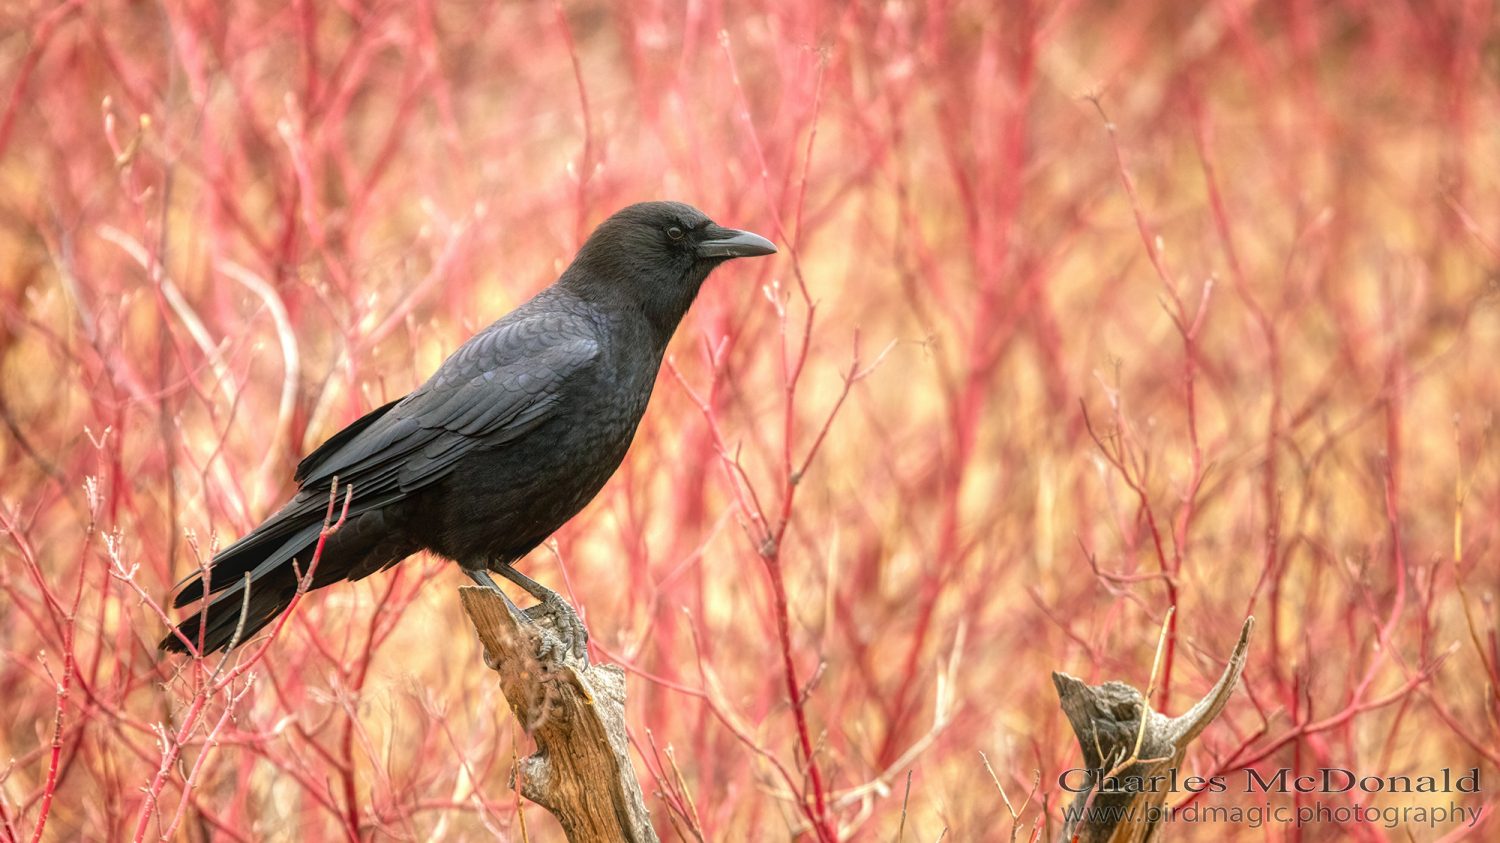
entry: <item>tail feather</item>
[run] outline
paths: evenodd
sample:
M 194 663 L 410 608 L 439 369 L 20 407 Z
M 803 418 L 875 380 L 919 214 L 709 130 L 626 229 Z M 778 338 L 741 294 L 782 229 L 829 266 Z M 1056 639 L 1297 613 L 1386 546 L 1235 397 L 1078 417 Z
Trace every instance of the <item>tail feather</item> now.
M 235 593 L 214 598 L 205 611 L 192 613 L 177 625 L 176 630 L 165 637 L 158 646 L 167 652 L 188 652 L 184 638 L 200 649 L 203 656 L 247 641 L 284 611 L 290 604 L 296 592 L 295 576 L 278 576 L 266 579 L 275 581 L 252 584 L 247 601 L 242 588 Z M 242 611 L 245 620 L 241 628 Z
M 231 553 L 245 543 L 238 543 L 219 555 L 210 566 L 211 591 L 217 593 L 203 610 L 193 612 L 159 643 L 159 648 L 171 652 L 187 652 L 183 637 L 197 647 L 202 636 L 201 653 L 205 655 L 246 641 L 288 607 L 297 589 L 297 573 L 304 572 L 314 553 L 321 525 L 310 525 L 279 544 L 249 543 L 259 554 Z M 188 583 L 177 595 L 173 605 L 180 608 L 204 595 L 202 575 Z M 333 578 L 316 584 L 320 586 L 341 578 L 335 573 Z M 292 563 L 294 559 L 302 560 L 300 569 Z M 245 616 L 243 628 L 239 624 L 243 612 Z M 248 584 L 248 604 L 245 593 Z
M 313 498 L 304 491 L 276 515 L 216 555 L 211 566 L 212 575 L 209 592 L 215 594 L 240 588 L 246 572 L 257 580 L 270 571 L 289 565 L 294 556 L 306 565 L 324 524 L 325 510 L 316 507 L 308 509 L 307 502 Z M 340 548 L 337 556 L 359 558 L 371 548 L 399 533 L 409 513 L 403 507 L 403 493 L 397 492 L 356 501 L 349 511 L 347 521 L 329 540 L 329 550 Z M 202 577 L 195 575 L 181 583 L 173 605 L 178 608 L 201 599 L 205 593 Z M 320 568 L 329 570 L 329 560 L 325 558 Z
M 201 631 L 203 655 L 245 642 L 284 611 L 295 597 L 299 575 L 306 574 L 318 545 L 322 522 L 304 525 L 300 530 L 267 536 L 257 530 L 217 555 L 210 567 L 210 592 L 214 594 L 206 608 L 192 612 L 158 644 L 161 650 L 187 652 L 184 637 L 197 648 Z M 313 590 L 347 579 L 357 580 L 395 564 L 421 548 L 402 529 L 406 513 L 399 510 L 372 508 L 353 516 L 328 538 L 310 586 Z M 205 596 L 201 574 L 184 584 L 173 604 L 179 608 Z
M 254 580 L 296 557 L 307 558 L 306 549 L 315 542 L 322 524 L 303 524 L 300 528 L 280 525 L 268 530 L 264 525 L 218 553 L 211 563 L 210 592 L 216 594 L 229 590 L 237 591 L 242 588 L 244 575 L 249 573 Z M 192 576 L 182 584 L 173 602 L 174 607 L 180 608 L 201 599 L 205 594 L 202 574 Z

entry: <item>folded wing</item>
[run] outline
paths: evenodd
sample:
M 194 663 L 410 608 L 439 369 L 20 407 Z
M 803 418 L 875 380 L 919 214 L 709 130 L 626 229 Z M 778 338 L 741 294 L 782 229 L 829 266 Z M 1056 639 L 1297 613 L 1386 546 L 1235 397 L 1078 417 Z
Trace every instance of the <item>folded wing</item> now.
M 300 492 L 265 523 L 217 555 L 211 570 L 211 593 L 227 592 L 220 602 L 243 590 L 246 572 L 253 582 L 292 563 L 315 540 L 326 513 L 333 479 L 337 477 L 341 489 L 352 486 L 351 517 L 389 505 L 449 475 L 457 461 L 474 449 L 500 447 L 532 430 L 554 411 L 564 384 L 594 363 L 600 351 L 589 321 L 578 315 L 554 312 L 531 315 L 516 311 L 472 338 L 443 364 L 430 380 L 404 398 L 373 411 L 336 434 L 304 459 L 296 471 Z M 177 595 L 175 605 L 181 607 L 203 597 L 203 582 L 195 575 Z

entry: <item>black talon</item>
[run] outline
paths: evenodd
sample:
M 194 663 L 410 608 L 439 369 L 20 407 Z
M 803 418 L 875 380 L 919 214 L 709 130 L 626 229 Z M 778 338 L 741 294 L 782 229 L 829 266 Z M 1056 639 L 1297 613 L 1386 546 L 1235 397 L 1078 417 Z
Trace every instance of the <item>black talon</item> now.
M 587 667 L 587 630 L 574 609 L 555 593 L 550 592 L 538 604 L 522 611 L 531 619 L 538 622 L 547 619 L 551 630 L 555 634 L 564 653 L 570 653 Z M 544 646 L 550 648 L 550 642 Z
M 497 573 L 519 586 L 540 602 L 525 612 L 535 621 L 544 617 L 551 620 L 553 630 L 561 641 L 565 652 L 569 652 L 586 666 L 588 662 L 587 655 L 588 632 L 575 610 L 556 593 L 518 571 L 512 566 L 507 564 L 500 567 Z
M 547 632 L 540 637 L 537 654 L 539 660 L 548 661 L 554 657 L 554 647 L 558 659 L 569 652 L 584 665 L 588 666 L 587 649 L 588 632 L 575 610 L 556 593 L 505 564 L 499 573 L 521 587 L 538 600 L 538 604 L 523 610 L 516 606 L 491 577 L 489 571 L 464 569 L 466 574 L 479 585 L 497 592 L 518 622 L 540 627 Z

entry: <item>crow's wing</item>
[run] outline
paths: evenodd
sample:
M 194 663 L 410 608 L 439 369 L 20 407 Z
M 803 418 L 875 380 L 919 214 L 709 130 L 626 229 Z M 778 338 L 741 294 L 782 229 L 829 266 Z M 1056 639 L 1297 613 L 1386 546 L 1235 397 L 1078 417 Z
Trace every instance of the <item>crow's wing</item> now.
M 506 316 L 472 338 L 446 360 L 427 382 L 404 398 L 373 411 L 336 434 L 302 461 L 295 474 L 301 491 L 277 513 L 216 556 L 210 591 L 237 590 L 245 572 L 255 579 L 281 565 L 316 533 L 326 514 L 333 477 L 338 477 L 340 506 L 347 486 L 353 488 L 350 516 L 389 505 L 448 475 L 458 460 L 475 449 L 497 447 L 521 437 L 547 419 L 557 406 L 563 384 L 593 364 L 600 350 L 589 320 L 567 312 L 517 313 Z M 175 602 L 179 607 L 202 596 L 202 581 L 194 581 L 179 593 Z
M 595 361 L 599 350 L 590 322 L 575 314 L 550 312 L 518 318 L 506 317 L 477 335 L 446 360 L 430 380 L 403 399 L 351 425 L 359 428 L 352 436 L 336 435 L 300 464 L 296 476 L 303 492 L 327 490 L 334 475 L 342 484 L 353 484 L 356 499 L 393 492 L 408 493 L 446 476 L 456 460 L 477 447 L 493 447 L 519 438 L 546 418 L 556 404 L 562 384 Z

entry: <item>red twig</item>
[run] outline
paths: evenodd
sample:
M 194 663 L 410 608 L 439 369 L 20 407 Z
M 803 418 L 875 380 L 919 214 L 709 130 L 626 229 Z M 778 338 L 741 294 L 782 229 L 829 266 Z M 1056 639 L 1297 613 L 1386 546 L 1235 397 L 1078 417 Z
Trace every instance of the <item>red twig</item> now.
M 141 806 L 133 842 L 141 843 L 161 792 L 183 746 L 195 728 L 208 703 L 259 661 L 283 628 L 310 587 L 327 538 L 345 523 L 353 492 L 352 486 L 346 487 L 343 507 L 336 522 L 333 517 L 338 498 L 338 483 L 335 477 L 330 488 L 330 497 L 323 529 L 306 573 L 299 577 L 297 589 L 291 601 L 259 648 L 249 657 L 241 661 L 226 673 L 222 672 L 233 646 L 227 648 L 224 655 L 196 694 L 175 736 L 169 737 L 162 731 L 163 755 L 157 775 L 148 789 L 146 799 Z M 191 648 L 196 670 L 202 670 L 201 657 L 196 648 Z M 239 644 L 237 635 L 232 644 Z M 247 599 L 250 585 L 246 584 Z

